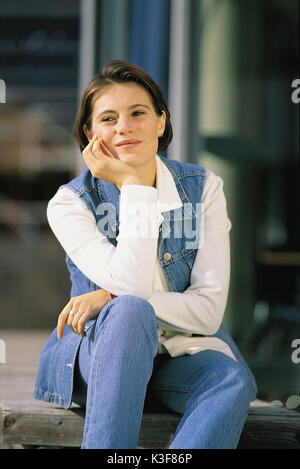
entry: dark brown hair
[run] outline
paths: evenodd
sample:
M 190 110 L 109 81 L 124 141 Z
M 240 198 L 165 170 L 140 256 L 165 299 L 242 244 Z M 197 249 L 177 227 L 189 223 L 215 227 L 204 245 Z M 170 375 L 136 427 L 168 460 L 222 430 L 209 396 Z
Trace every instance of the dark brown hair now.
M 82 97 L 77 115 L 74 132 L 75 137 L 81 152 L 89 142 L 83 130 L 84 123 L 90 131 L 91 127 L 92 115 L 95 98 L 103 88 L 116 83 L 122 83 L 133 82 L 142 87 L 147 91 L 150 97 L 157 115 L 161 116 L 164 110 L 166 114 L 166 121 L 164 133 L 159 139 L 158 151 L 162 151 L 166 150 L 172 140 L 173 134 L 170 118 L 170 114 L 167 105 L 163 92 L 157 84 L 143 68 L 129 62 L 118 60 L 112 60 L 103 66 L 102 73 L 94 76 L 87 86 Z

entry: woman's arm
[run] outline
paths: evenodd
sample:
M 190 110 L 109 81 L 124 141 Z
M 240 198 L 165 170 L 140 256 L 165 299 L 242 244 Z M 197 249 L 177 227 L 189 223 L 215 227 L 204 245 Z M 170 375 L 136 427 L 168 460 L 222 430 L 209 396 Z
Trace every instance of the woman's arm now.
M 152 187 L 139 185 L 125 185 L 121 187 L 120 200 L 120 222 L 117 248 L 113 246 L 99 230 L 96 224 L 95 217 L 80 198 L 68 188 L 61 188 L 50 201 L 47 210 L 47 215 L 50 227 L 65 251 L 78 268 L 95 284 L 107 290 L 115 295 L 132 294 L 146 299 L 151 298 L 157 246 L 159 219 L 157 211 L 157 190 Z M 150 231 L 152 236 L 144 236 Z M 134 214 L 134 216 L 128 217 L 128 213 Z M 152 210 L 144 209 L 152 206 Z
M 204 232 L 204 242 L 202 247 L 198 250 L 191 275 L 189 288 L 182 293 L 157 291 L 153 293 L 149 301 L 154 308 L 158 319 L 158 323 L 163 329 L 207 335 L 214 334 L 218 329 L 222 321 L 227 300 L 230 272 L 230 254 L 229 233 L 231 224 L 228 218 L 222 180 L 212 172 L 208 172 L 203 194 Z
M 120 160 L 114 148 L 95 134 L 82 153 L 83 158 L 92 175 L 116 185 L 120 187 L 119 227 L 118 244 L 115 248 L 98 229 L 93 215 L 76 195 L 66 189 L 60 190 L 48 204 L 47 215 L 50 226 L 64 249 L 76 266 L 92 281 L 99 286 L 109 291 L 114 295 L 131 294 L 147 299 L 151 296 L 152 290 L 158 234 L 159 220 L 157 208 L 157 190 L 150 186 L 141 185 L 136 169 Z
M 99 232 L 93 215 L 82 201 L 70 189 L 61 189 L 50 202 L 48 208 L 48 217 L 50 225 L 65 250 L 81 271 L 91 280 L 116 295 L 133 294 L 148 299 L 154 308 L 160 325 L 165 329 L 202 334 L 214 334 L 222 321 L 227 299 L 230 269 L 229 234 L 231 224 L 228 220 L 222 180 L 209 171 L 203 192 L 204 230 L 204 245 L 198 251 L 191 274 L 191 285 L 184 293 L 152 291 L 157 245 L 157 238 L 147 239 L 120 239 L 116 248 Z M 144 186 L 131 186 L 129 191 L 133 201 L 143 193 L 153 197 L 149 202 L 155 203 L 155 189 Z M 158 232 L 159 219 L 150 213 L 155 221 Z M 120 197 L 128 190 L 125 185 Z

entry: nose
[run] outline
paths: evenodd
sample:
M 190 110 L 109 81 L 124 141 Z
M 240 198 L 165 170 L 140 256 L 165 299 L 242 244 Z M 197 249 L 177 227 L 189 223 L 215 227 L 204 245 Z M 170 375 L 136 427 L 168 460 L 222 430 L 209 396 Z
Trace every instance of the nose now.
M 119 133 L 121 135 L 127 134 L 132 132 L 132 124 L 129 119 L 128 117 L 123 116 L 119 116 L 117 127 L 117 133 Z

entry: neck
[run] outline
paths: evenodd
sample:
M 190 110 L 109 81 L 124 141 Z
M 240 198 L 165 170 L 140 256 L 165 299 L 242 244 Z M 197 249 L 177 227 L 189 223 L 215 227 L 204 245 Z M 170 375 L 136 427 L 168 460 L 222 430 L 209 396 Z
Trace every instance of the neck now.
M 156 160 L 154 157 L 154 159 L 150 161 L 144 166 L 140 167 L 136 167 L 136 170 L 141 181 L 141 184 L 144 185 L 149 186 L 156 187 Z

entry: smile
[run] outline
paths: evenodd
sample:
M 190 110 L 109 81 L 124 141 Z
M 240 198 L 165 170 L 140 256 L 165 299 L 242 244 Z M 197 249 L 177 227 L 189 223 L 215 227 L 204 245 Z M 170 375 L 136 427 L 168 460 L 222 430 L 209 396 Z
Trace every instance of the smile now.
M 116 145 L 116 147 L 121 147 L 126 149 L 127 148 L 132 148 L 137 145 L 141 143 L 141 141 L 137 140 L 124 140 Z

